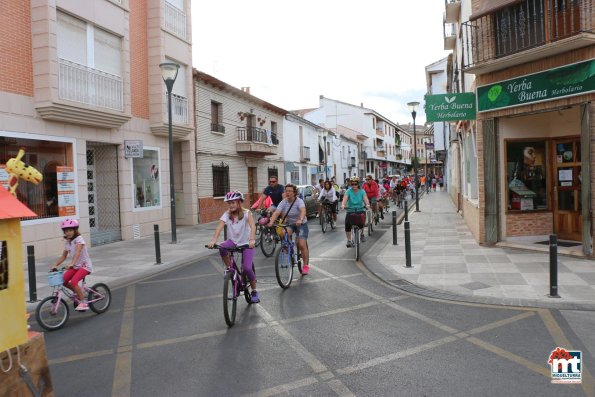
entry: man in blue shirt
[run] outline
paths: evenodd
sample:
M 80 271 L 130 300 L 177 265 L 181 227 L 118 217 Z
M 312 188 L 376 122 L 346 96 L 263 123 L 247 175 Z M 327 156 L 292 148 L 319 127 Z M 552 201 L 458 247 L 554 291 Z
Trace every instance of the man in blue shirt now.
M 266 187 L 261 195 L 259 208 L 260 210 L 263 206 L 265 199 L 270 196 L 272 201 L 272 205 L 270 209 L 274 210 L 283 199 L 285 190 L 283 185 L 278 184 L 278 178 L 274 175 L 269 176 L 269 186 Z

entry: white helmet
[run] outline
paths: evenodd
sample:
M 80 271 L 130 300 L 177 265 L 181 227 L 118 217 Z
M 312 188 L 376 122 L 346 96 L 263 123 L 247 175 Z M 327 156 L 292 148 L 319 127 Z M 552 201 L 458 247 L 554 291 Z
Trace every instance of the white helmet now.
M 244 199 L 244 195 L 239 191 L 231 191 L 227 193 L 224 199 L 224 202 L 232 201 L 237 200 L 241 200 L 243 203 Z

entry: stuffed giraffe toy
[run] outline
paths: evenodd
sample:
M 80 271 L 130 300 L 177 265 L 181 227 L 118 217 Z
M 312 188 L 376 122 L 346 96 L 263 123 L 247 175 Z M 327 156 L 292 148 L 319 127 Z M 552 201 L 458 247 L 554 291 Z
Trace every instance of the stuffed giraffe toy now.
M 22 147 L 15 158 L 10 158 L 6 164 L 6 170 L 9 175 L 9 192 L 16 197 L 16 190 L 20 179 L 30 182 L 36 185 L 41 182 L 43 177 L 39 171 L 33 167 L 26 164 L 20 160 L 24 157 L 25 151 Z

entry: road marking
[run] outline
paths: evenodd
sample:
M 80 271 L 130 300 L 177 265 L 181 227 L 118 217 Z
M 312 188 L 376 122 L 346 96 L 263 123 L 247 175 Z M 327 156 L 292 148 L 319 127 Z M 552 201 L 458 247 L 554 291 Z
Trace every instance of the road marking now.
M 59 364 L 91 358 L 99 357 L 107 355 L 110 355 L 114 353 L 114 349 L 108 349 L 104 350 L 86 353 L 68 356 L 65 357 L 48 360 L 49 365 Z
M 402 351 L 379 357 L 357 364 L 340 369 L 339 368 L 336 372 L 341 375 L 345 375 L 360 371 L 365 369 L 386 363 L 425 351 L 459 340 L 459 339 L 454 336 L 449 336 L 418 346 Z
M 220 273 L 210 273 L 206 274 L 202 274 L 198 275 L 181 277 L 175 278 L 164 279 L 154 280 L 144 281 L 138 284 L 146 285 L 144 284 L 150 284 L 161 283 L 170 282 L 183 281 L 193 279 L 198 279 L 207 277 L 218 276 L 222 274 Z
M 243 395 L 249 397 L 268 397 L 284 393 L 287 393 L 293 390 L 311 385 L 318 383 L 318 379 L 315 377 L 309 377 L 290 383 L 285 384 L 266 389 L 254 393 Z
M 117 353 L 113 379 L 112 392 L 112 397 L 126 397 L 130 396 L 132 379 L 132 350 Z M 127 286 L 120 335 L 118 343 L 118 349 L 127 350 L 126 348 L 132 346 L 133 336 L 133 326 L 135 298 L 135 284 Z
M 533 312 L 525 312 L 512 317 L 511 317 L 482 326 L 473 329 L 465 332 L 468 334 L 474 335 L 495 329 L 530 317 L 534 316 L 536 314 Z
M 338 396 L 343 397 L 355 397 L 355 394 L 353 393 L 346 387 L 344 383 L 337 379 L 334 379 L 327 382 L 331 389 L 336 392 Z
M 556 346 L 552 346 L 550 351 L 557 347 L 562 347 L 573 351 L 573 347 L 560 326 L 549 309 L 540 309 L 538 312 L 548 331 L 554 340 Z M 588 370 L 586 365 L 581 365 L 583 380 L 581 384 L 586 396 L 591 397 L 595 395 L 595 380 Z
M 381 302 L 370 302 L 358 305 L 344 308 L 336 309 L 323 312 L 315 313 L 301 316 L 288 319 L 280 320 L 276 320 L 280 324 L 289 324 L 305 320 L 321 318 L 324 317 L 337 314 L 344 313 L 374 306 L 381 304 Z

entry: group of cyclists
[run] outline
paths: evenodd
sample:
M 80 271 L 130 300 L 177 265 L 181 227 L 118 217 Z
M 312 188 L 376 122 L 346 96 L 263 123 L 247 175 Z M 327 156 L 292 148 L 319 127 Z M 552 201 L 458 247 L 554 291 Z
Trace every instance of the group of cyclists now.
M 336 222 L 339 204 L 346 212 L 345 221 L 346 247 L 353 247 L 352 228 L 356 225 L 363 230 L 366 220 L 366 210 L 371 209 L 374 217 L 378 216 L 384 220 L 383 208 L 392 199 L 395 204 L 403 192 L 408 190 L 413 182 L 410 178 L 397 179 L 396 176 L 383 178 L 382 182 L 369 175 L 362 181 L 356 176 L 349 178 L 346 189 L 338 187 L 334 179 L 324 181 L 320 179 L 316 187 L 317 193 L 316 198 L 319 204 L 319 216 L 321 205 L 329 205 L 333 219 Z M 272 227 L 278 222 L 285 224 L 290 237 L 295 234 L 297 244 L 303 260 L 302 275 L 309 274 L 309 253 L 307 241 L 309 233 L 305 202 L 298 194 L 298 187 L 293 184 L 280 185 L 276 176 L 272 174 L 268 181 L 268 185 L 263 191 L 259 199 L 252 209 L 259 211 L 268 204 L 267 212 L 268 222 L 265 226 Z M 256 277 L 253 270 L 252 261 L 254 254 L 256 225 L 253 213 L 242 206 L 244 195 L 239 191 L 232 191 L 226 194 L 224 201 L 228 203 L 228 208 L 221 217 L 212 239 L 208 246 L 214 247 L 223 228 L 227 225 L 228 239 L 219 245 L 219 251 L 228 272 L 230 264 L 228 251 L 237 247 L 244 247 L 242 254 L 242 268 L 247 275 L 251 286 L 251 303 L 261 302 L 256 287 Z M 360 241 L 366 242 L 365 236 L 362 232 Z

